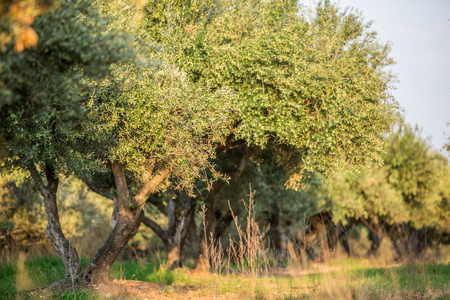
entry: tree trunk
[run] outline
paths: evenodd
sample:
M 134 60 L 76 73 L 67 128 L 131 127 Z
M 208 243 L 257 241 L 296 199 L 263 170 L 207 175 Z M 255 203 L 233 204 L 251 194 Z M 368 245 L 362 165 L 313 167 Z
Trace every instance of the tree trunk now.
M 181 267 L 184 263 L 183 250 L 191 223 L 193 222 L 195 210 L 195 205 L 193 197 L 189 197 L 186 203 L 183 215 L 181 220 L 178 225 L 177 230 L 174 235 L 172 241 L 175 246 L 169 253 L 169 269 L 173 269 Z
M 112 168 L 115 180 L 117 194 L 114 198 L 115 224 L 108 238 L 99 249 L 82 275 L 83 280 L 91 284 L 106 282 L 110 281 L 110 271 L 111 267 L 121 251 L 132 237 L 137 233 L 139 226 L 144 216 L 143 207 L 144 201 L 164 179 L 167 175 L 169 171 L 163 171 L 150 180 L 146 179 L 138 195 L 134 197 L 133 201 L 130 201 L 130 197 L 128 187 L 125 176 L 125 170 L 122 164 L 114 162 Z
M 279 213 L 280 213 L 278 205 L 273 205 L 273 213 L 269 220 L 270 228 L 270 232 L 272 240 L 273 245 L 278 259 L 281 263 L 285 259 L 287 251 L 286 249 L 287 241 L 285 233 L 283 229 L 283 225 L 280 218 Z
M 228 210 L 226 214 L 221 216 L 216 222 L 216 225 L 214 229 L 214 239 L 217 240 L 221 239 L 223 235 L 231 223 L 234 219 L 232 213 Z M 237 216 L 241 213 L 239 207 L 234 210 L 234 215 Z
M 81 264 L 76 250 L 70 243 L 63 234 L 59 218 L 56 196 L 59 183 L 59 181 L 52 166 L 47 165 L 45 169 L 45 173 L 47 181 L 47 185 L 43 186 L 43 183 L 37 170 L 33 165 L 30 169 L 33 180 L 39 185 L 43 187 L 41 191 L 42 196 L 43 196 L 48 223 L 46 227 L 46 231 L 55 249 L 62 259 L 65 267 L 66 278 L 72 281 L 76 279 L 81 272 Z
M 214 228 L 215 224 L 214 207 L 215 198 L 226 183 L 223 181 L 218 181 L 214 186 L 205 202 L 206 206 L 205 216 L 205 220 L 200 227 L 200 231 L 197 248 L 199 250 L 196 254 L 194 268 L 198 269 L 199 268 L 204 270 L 209 268 L 208 250 L 211 246 L 211 235 L 214 239 Z M 232 175 L 232 179 L 236 179 L 241 177 L 247 165 L 253 151 L 252 147 L 245 147 L 245 149 L 241 159 L 238 167 Z
M 121 251 L 132 237 L 137 233 L 138 229 L 144 215 L 142 207 L 132 210 L 123 208 L 117 215 L 117 223 L 107 239 L 96 253 L 82 276 L 84 281 L 93 284 L 111 281 L 110 270 Z
M 347 233 L 349 229 L 353 225 L 348 224 L 345 226 L 341 225 L 343 224 L 338 224 L 339 234 L 339 240 L 341 243 L 348 256 L 353 256 L 353 252 L 349 242 L 348 239 Z
M 369 229 L 369 239 L 371 242 L 371 246 L 366 255 L 368 257 L 372 256 L 376 256 L 377 253 L 379 248 L 380 247 L 385 235 L 383 227 L 377 224 L 374 224 L 373 229 Z
M 400 259 L 414 260 L 422 258 L 428 247 L 427 230 L 426 228 L 422 229 L 416 229 L 409 224 L 403 223 L 398 225 L 390 227 L 389 233 L 395 249 Z
M 176 221 L 176 205 L 170 204 L 168 205 L 166 210 L 169 220 L 169 229 L 165 232 L 156 222 L 145 216 L 142 222 L 153 230 L 161 239 L 165 245 L 168 255 L 168 264 L 169 269 L 175 269 L 183 266 L 184 261 L 183 250 L 188 232 L 194 217 L 195 207 L 194 199 L 190 196 L 186 201 L 183 214 L 180 221 Z
M 316 233 L 318 244 L 322 252 L 322 259 L 324 262 L 328 262 L 330 258 L 330 250 L 328 246 L 327 226 L 328 218 L 322 214 L 317 214 L 317 215 L 310 217 L 309 221 L 312 229 Z

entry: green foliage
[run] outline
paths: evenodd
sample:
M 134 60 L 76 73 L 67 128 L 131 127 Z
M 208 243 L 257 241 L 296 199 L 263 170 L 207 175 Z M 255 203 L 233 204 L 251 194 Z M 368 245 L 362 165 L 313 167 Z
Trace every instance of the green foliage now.
M 45 213 L 43 210 L 42 198 L 33 190 L 33 185 L 26 179 L 27 173 L 17 171 L 0 175 L 0 250 L 17 247 L 20 248 L 40 242 L 46 239 L 45 230 L 46 223 L 45 220 Z
M 212 2 L 205 0 L 189 5 L 190 1 L 173 3 L 169 1 L 162 3 L 150 2 L 148 11 L 149 31 L 189 76 L 195 82 L 214 88 L 229 86 L 238 92 L 238 120 L 232 133 L 234 137 L 263 148 L 271 144 L 277 145 L 278 159 L 292 172 L 301 172 L 304 168 L 329 173 L 339 167 L 345 168 L 380 159 L 376 151 L 381 149 L 382 142 L 380 133 L 386 132 L 395 117 L 396 105 L 389 93 L 392 77 L 384 68 L 393 62 L 387 55 L 389 46 L 377 44 L 376 33 L 368 31 L 369 25 L 362 22 L 362 17 L 355 12 L 341 12 L 328 2 L 319 3 L 317 13 L 309 19 L 305 13 L 298 10 L 297 1 L 247 1 L 238 3 L 231 1 Z M 205 12 L 199 16 L 195 18 L 195 12 Z
M 191 187 L 192 182 L 203 177 L 202 170 L 209 167 L 213 171 L 210 160 L 213 155 L 213 144 L 221 142 L 234 118 L 234 97 L 231 90 L 225 88 L 214 91 L 190 83 L 185 74 L 172 66 L 159 55 L 153 55 L 153 60 L 158 60 L 163 64 L 153 68 L 134 65 L 116 70 L 113 79 L 100 83 L 95 94 L 89 95 L 90 100 L 87 106 L 90 111 L 89 117 L 91 133 L 100 145 L 105 144 L 113 145 L 108 149 L 99 148 L 100 151 L 108 151 L 99 155 L 106 155 L 109 160 L 119 160 L 139 177 L 150 171 L 169 170 L 176 187 L 185 189 Z
M 49 241 L 45 231 L 47 223 L 43 200 L 41 196 L 37 193 L 27 173 L 16 171 L 11 173 L 5 173 L 0 175 L 0 251 L 6 256 L 10 252 L 14 253 L 19 250 L 38 250 L 40 244 L 44 250 Z M 69 238 L 72 244 L 76 245 L 79 251 L 85 255 L 92 255 L 101 241 L 100 237 L 105 237 L 109 231 L 110 217 L 112 213 L 112 201 L 104 199 L 93 192 L 89 192 L 86 186 L 81 181 L 74 178 L 66 178 L 60 182 L 57 199 L 60 215 L 60 220 L 65 236 Z
M 409 220 L 409 214 L 404 203 L 400 192 L 390 185 L 386 177 L 387 174 L 385 168 L 365 168 L 358 174 L 353 176 L 349 175 L 340 175 L 333 177 L 325 188 L 326 192 L 330 196 L 327 203 L 322 201 L 320 205 L 326 210 L 331 210 L 334 222 L 341 222 L 345 225 L 349 219 L 355 220 L 366 219 L 371 219 L 376 222 L 386 222 L 390 224 Z
M 383 156 L 385 165 L 377 168 L 366 168 L 356 176 L 344 175 L 338 176 L 331 180 L 326 188 L 329 202 L 324 207 L 331 210 L 335 221 L 370 219 L 376 222 L 385 222 L 389 224 L 396 224 L 407 223 L 416 229 L 427 228 L 433 228 L 441 232 L 449 232 L 449 202 L 450 168 L 446 159 L 440 154 L 430 149 L 428 142 L 420 137 L 420 131 L 407 125 L 400 125 L 388 138 Z
M 79 0 L 75 1 L 62 1 L 58 8 L 50 10 L 35 19 L 33 26 L 40 38 L 39 44 L 20 53 L 14 53 L 10 44 L 0 61 L 1 66 L 0 77 L 0 117 L 2 121 L 0 128 L 0 139 L 6 141 L 9 156 L 6 166 L 17 165 L 25 168 L 33 162 L 40 164 L 51 161 L 58 172 L 67 173 L 67 169 L 89 169 L 89 154 L 80 155 L 86 142 L 80 120 L 86 113 L 85 106 L 80 102 L 79 91 L 88 89 L 83 80 L 84 77 L 100 78 L 108 74 L 112 63 L 126 60 L 130 55 L 130 51 L 126 48 L 128 37 L 116 31 L 104 30 L 108 25 L 107 20 L 99 15 L 95 3 L 90 0 Z
M 437 152 L 433 151 L 430 147 L 427 141 L 420 137 L 420 132 L 417 127 L 414 129 L 409 126 L 400 126 L 396 132 L 389 138 L 384 158 L 388 172 L 388 181 L 402 194 L 403 200 L 410 214 L 410 220 L 411 224 L 418 229 L 425 227 L 437 227 L 444 220 L 448 220 L 449 197 L 450 169 L 447 159 Z

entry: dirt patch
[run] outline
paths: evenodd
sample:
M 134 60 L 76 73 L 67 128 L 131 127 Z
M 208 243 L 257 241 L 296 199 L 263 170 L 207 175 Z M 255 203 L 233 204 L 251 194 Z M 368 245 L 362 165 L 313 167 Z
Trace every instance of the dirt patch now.
M 54 298 L 56 294 L 65 293 L 63 294 L 71 293 L 75 290 L 74 294 L 78 294 L 81 290 L 95 295 L 99 295 L 101 299 L 129 300 L 134 299 L 144 300 L 157 299 L 239 299 L 238 294 L 229 293 L 218 295 L 216 294 L 212 295 L 209 290 L 198 286 L 185 286 L 169 285 L 146 282 L 135 280 L 124 280 L 114 279 L 110 282 L 105 284 L 101 284 L 86 286 L 79 286 L 71 287 L 64 283 L 60 282 L 54 284 L 46 288 L 31 291 L 26 293 L 33 298 L 40 299 L 47 299 Z
M 92 290 L 97 292 L 102 298 L 123 299 L 178 299 L 181 297 L 187 299 L 193 299 L 193 297 L 198 290 L 198 287 L 182 286 L 175 286 L 145 282 L 134 280 L 136 281 L 128 280 L 114 280 L 107 284 L 101 284 L 92 286 Z

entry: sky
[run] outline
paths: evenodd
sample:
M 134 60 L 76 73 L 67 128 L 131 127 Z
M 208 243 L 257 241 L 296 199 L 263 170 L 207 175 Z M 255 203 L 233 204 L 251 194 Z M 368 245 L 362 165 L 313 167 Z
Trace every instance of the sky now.
M 397 63 L 392 67 L 392 71 L 397 74 L 399 82 L 395 84 L 396 88 L 392 93 L 404 110 L 403 114 L 407 123 L 419 126 L 422 130 L 422 138 L 429 138 L 433 148 L 445 153 L 442 148 L 450 133 L 450 126 L 446 126 L 450 120 L 450 0 L 334 0 L 341 8 L 352 7 L 359 9 L 366 21 L 373 21 L 371 29 L 377 31 L 380 43 L 391 42 L 391 56 Z M 316 1 L 308 0 L 299 1 L 309 7 L 313 6 Z

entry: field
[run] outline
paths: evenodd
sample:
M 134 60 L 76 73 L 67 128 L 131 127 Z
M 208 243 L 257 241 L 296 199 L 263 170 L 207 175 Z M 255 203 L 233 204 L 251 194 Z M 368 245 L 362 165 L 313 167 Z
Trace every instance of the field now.
M 20 256 L 18 261 L 0 265 L 0 299 L 7 299 L 129 299 L 450 299 L 450 264 L 410 264 L 394 266 L 376 267 L 375 262 L 359 259 L 350 259 L 344 258 L 324 264 L 312 264 L 306 267 L 292 265 L 285 268 L 264 269 L 253 270 L 249 269 L 237 270 L 231 267 L 225 267 L 220 274 L 194 271 L 187 267 L 174 271 L 168 271 L 161 265 L 156 263 L 118 262 L 113 267 L 112 274 L 115 279 L 108 285 L 69 288 L 63 291 L 38 290 L 64 277 L 64 266 L 59 258 L 44 256 L 26 260 L 24 256 Z M 84 266 L 88 263 L 88 259 L 82 259 Z

